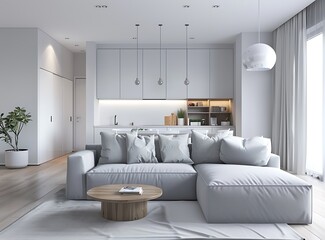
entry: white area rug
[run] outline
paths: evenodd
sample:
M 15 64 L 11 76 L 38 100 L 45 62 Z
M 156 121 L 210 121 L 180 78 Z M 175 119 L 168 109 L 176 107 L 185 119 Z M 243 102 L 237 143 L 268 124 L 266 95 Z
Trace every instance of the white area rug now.
M 116 222 L 103 219 L 100 212 L 100 203 L 93 201 L 49 200 L 40 205 L 0 233 L 0 240 L 42 240 L 46 239 L 65 240 L 69 240 L 76 239 L 81 240 L 131 239 L 235 239 L 268 239 L 279 240 L 285 239 L 296 240 L 303 239 L 286 224 L 208 224 L 205 219 L 201 211 L 200 207 L 196 201 L 151 201 L 148 205 L 148 216 L 141 220 L 126 222 Z

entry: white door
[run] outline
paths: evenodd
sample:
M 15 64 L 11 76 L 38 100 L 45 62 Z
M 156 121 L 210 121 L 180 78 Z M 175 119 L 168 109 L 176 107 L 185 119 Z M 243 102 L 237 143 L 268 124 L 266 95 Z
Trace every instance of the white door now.
M 75 81 L 74 97 L 75 101 L 74 108 L 74 150 L 76 151 L 85 149 L 86 139 L 86 79 L 84 78 L 76 78 Z
M 63 145 L 63 141 L 62 140 L 65 134 L 62 130 L 63 128 L 63 113 L 62 109 L 63 99 L 62 93 L 63 85 L 63 78 L 59 76 L 53 74 L 53 80 L 54 84 L 53 85 L 54 101 L 53 110 L 53 114 L 51 117 L 51 122 L 53 126 L 54 132 L 54 157 L 58 157 L 63 155 L 64 154 L 62 150 Z
M 38 108 L 39 113 L 38 120 L 39 121 L 38 128 L 38 163 L 42 163 L 52 159 L 55 157 L 55 136 L 54 138 L 55 131 L 53 122 L 54 108 L 55 102 L 54 83 L 53 74 L 47 71 L 40 69 L 39 72 L 39 84 L 38 103 L 39 101 Z
M 63 154 L 66 154 L 72 152 L 73 148 L 73 82 L 67 79 L 63 78 L 62 79 L 62 128 L 63 132 L 62 137 L 62 148 Z

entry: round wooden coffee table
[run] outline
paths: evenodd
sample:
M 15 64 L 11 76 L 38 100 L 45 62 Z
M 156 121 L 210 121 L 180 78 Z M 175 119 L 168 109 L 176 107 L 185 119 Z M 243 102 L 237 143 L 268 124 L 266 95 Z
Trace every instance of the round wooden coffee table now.
M 130 221 L 140 219 L 147 215 L 147 201 L 158 198 L 162 195 L 162 189 L 154 186 L 149 185 L 135 184 L 115 184 L 113 185 L 105 185 L 93 188 L 88 190 L 87 195 L 94 199 L 101 201 L 101 208 L 102 216 L 108 220 L 121 221 Z M 143 188 L 143 191 L 142 195 L 134 194 L 122 194 L 118 191 L 125 186 L 138 186 Z

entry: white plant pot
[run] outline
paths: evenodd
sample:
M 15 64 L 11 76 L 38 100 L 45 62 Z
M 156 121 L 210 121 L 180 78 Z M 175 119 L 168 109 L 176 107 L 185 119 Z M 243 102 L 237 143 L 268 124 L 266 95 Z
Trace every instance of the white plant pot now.
M 26 149 L 21 149 L 20 151 L 16 151 L 8 150 L 5 151 L 5 166 L 8 168 L 23 168 L 27 166 L 28 164 L 28 150 Z
M 180 126 L 184 126 L 184 118 L 178 118 L 178 125 Z

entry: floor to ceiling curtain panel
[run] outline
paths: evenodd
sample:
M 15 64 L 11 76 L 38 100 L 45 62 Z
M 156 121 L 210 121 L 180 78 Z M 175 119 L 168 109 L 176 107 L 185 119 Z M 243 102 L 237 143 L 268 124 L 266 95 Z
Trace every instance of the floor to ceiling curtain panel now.
M 313 106 L 317 106 L 318 115 L 321 120 L 317 119 L 319 123 L 316 127 L 311 123 L 308 124 L 309 128 L 314 128 L 318 139 L 322 139 L 321 143 L 325 144 L 325 0 L 317 0 L 306 8 L 306 13 L 307 21 L 306 19 L 307 29 L 307 38 L 310 39 L 316 38 L 317 36 L 322 35 L 323 41 L 323 54 L 322 52 L 323 60 L 322 58 L 323 64 L 322 69 L 316 69 L 316 71 L 322 73 L 322 83 L 317 84 L 316 86 L 323 85 L 323 88 L 320 94 L 324 98 L 321 100 L 317 99 L 317 103 L 315 105 L 312 101 L 311 103 Z M 320 166 L 318 160 L 322 161 L 323 169 L 321 177 L 325 182 L 325 146 L 321 147 L 321 151 L 317 151 L 317 154 L 321 154 L 322 156 L 313 157 L 311 160 L 311 154 L 308 154 L 308 151 L 314 153 L 315 150 L 313 142 L 309 142 L 307 150 L 307 159 L 309 167 L 306 172 L 313 174 L 314 169 L 310 167 L 317 162 L 317 166 Z M 313 81 L 316 79 L 307 79 L 307 81 Z M 313 139 L 309 139 L 308 141 L 313 141 Z M 310 63 L 315 66 L 314 62 Z M 318 171 L 315 175 L 317 176 Z M 310 84 L 310 82 L 307 83 Z M 319 130 L 322 129 L 322 131 Z
M 277 61 L 275 66 L 274 97 L 274 101 L 272 125 L 272 144 L 273 152 L 281 156 L 281 168 L 290 172 L 298 174 L 305 174 L 306 148 L 306 10 L 303 10 L 291 19 L 274 31 L 275 50 L 277 55 Z

